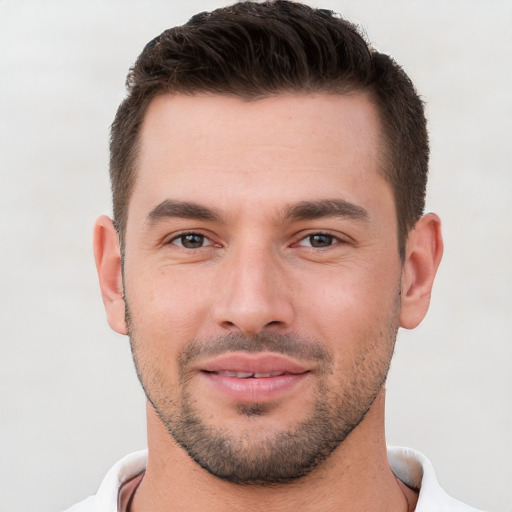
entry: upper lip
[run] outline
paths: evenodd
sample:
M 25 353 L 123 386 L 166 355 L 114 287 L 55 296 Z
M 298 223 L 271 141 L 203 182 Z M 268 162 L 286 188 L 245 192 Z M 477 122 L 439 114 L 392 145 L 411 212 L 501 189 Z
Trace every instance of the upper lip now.
M 234 353 L 229 353 L 218 356 L 197 366 L 198 371 L 212 372 L 210 373 L 227 372 L 257 374 L 302 374 L 311 370 L 283 355 L 274 353 Z

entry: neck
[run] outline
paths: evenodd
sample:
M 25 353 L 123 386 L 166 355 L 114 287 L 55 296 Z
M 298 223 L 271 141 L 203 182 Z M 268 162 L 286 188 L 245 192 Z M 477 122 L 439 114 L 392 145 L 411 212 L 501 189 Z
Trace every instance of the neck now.
M 394 476 L 388 464 L 384 433 L 384 391 L 382 390 L 364 419 L 343 443 L 317 468 L 308 475 L 292 483 L 263 486 L 239 485 L 224 481 L 210 474 L 191 459 L 182 448 L 175 443 L 150 406 L 148 406 L 148 462 L 145 476 L 133 499 L 131 512 L 151 512 L 202 510 L 230 512 L 241 511 L 308 511 L 312 510 L 354 512 L 364 510 L 397 511 L 410 512 L 414 510 L 416 495 Z

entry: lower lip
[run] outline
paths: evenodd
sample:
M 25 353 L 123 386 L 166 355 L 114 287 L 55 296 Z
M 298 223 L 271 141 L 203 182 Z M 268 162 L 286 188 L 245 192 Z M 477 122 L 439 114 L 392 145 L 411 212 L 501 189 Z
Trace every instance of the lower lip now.
M 309 376 L 309 372 L 305 372 L 300 374 L 285 374 L 273 377 L 253 378 L 239 378 L 222 375 L 216 373 L 202 372 L 202 374 L 213 387 L 234 400 L 242 402 L 262 402 L 272 400 L 278 398 L 288 391 L 290 391 L 301 383 Z

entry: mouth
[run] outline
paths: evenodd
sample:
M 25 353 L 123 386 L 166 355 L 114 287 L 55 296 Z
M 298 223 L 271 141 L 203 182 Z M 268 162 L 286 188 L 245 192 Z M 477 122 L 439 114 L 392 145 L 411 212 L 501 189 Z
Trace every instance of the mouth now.
M 215 373 L 222 376 L 233 377 L 240 379 L 261 378 L 268 378 L 277 377 L 285 374 L 287 372 L 281 371 L 283 372 L 270 372 L 266 373 L 260 372 L 241 372 L 226 370 L 222 371 L 214 372 L 207 372 L 210 373 Z
M 230 353 L 218 357 L 203 364 L 197 368 L 213 391 L 238 402 L 252 403 L 257 402 L 266 402 L 280 398 L 292 392 L 312 374 L 312 369 L 307 367 L 279 354 L 265 353 L 267 354 Z

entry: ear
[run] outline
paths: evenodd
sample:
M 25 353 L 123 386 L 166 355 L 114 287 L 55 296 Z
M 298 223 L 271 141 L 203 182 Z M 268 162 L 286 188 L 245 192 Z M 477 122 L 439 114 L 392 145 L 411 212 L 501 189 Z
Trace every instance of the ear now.
M 401 301 L 400 324 L 403 328 L 411 329 L 416 327 L 423 319 L 428 311 L 433 283 L 443 252 L 443 245 L 440 218 L 436 215 L 431 213 L 421 217 L 409 234 L 407 243 L 405 259 L 403 267 L 401 287 Z
M 125 308 L 123 286 L 120 248 L 118 235 L 110 218 L 106 216 L 102 216 L 96 220 L 94 228 L 94 241 L 93 239 L 95 261 L 103 300 L 107 316 L 108 323 L 113 330 L 121 334 L 127 334 L 125 319 Z

